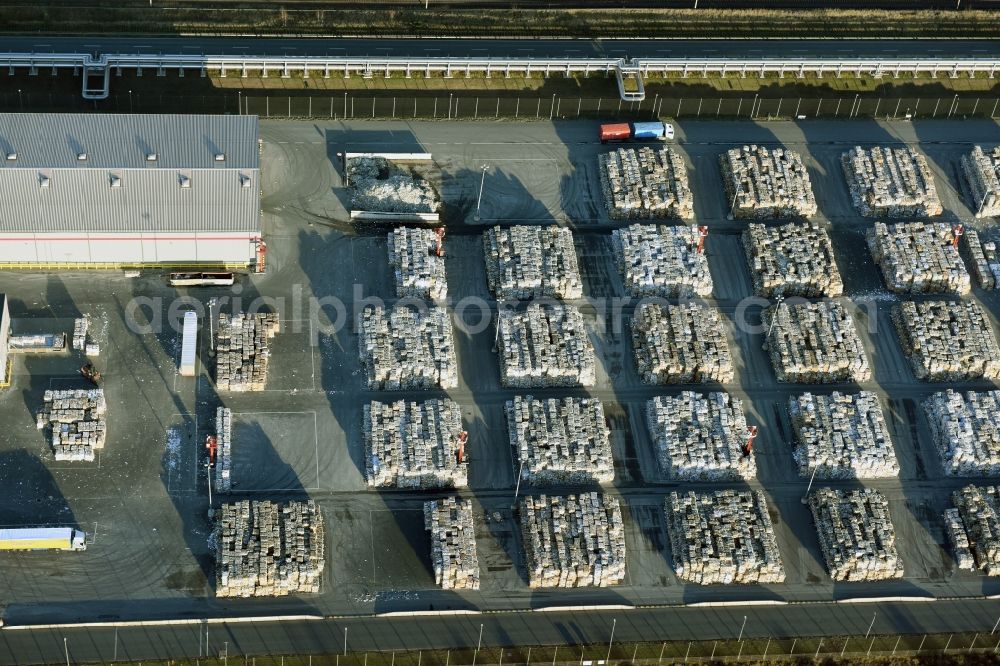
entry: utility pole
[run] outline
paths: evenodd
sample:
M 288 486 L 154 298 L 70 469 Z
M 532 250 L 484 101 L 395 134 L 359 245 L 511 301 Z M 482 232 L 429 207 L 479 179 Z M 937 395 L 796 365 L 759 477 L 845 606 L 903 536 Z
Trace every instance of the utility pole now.
M 871 623 L 865 636 L 866 640 L 867 640 L 872 629 L 877 616 L 877 612 L 875 612 L 872 619 Z
M 738 641 L 742 641 L 742 638 L 747 621 L 747 616 L 745 615 L 743 619 L 743 622 L 740 630 L 739 635 Z
M 345 625 L 344 632 L 344 655 L 346 658 L 347 652 L 347 643 L 348 629 Z
M 212 498 L 212 484 L 211 473 L 210 460 L 205 465 L 207 474 L 208 486 L 208 490 L 209 512 L 211 512 L 213 503 Z
M 488 169 L 488 165 L 484 165 L 480 168 L 482 169 L 481 183 L 477 200 L 477 207 L 476 212 L 475 219 L 477 222 L 480 218 L 481 201 L 484 188 L 485 176 Z
M 483 630 L 483 625 L 481 622 L 479 636 L 476 650 L 474 654 L 473 662 L 472 666 L 475 666 L 481 646 Z
M 513 510 L 516 506 L 516 502 L 519 495 L 519 488 L 523 472 L 524 461 L 523 458 L 520 462 L 518 474 L 516 482 L 516 486 L 514 500 L 512 507 Z
M 65 636 L 64 639 L 64 651 L 66 663 L 66 666 L 70 666 L 70 662 L 68 652 L 67 638 Z
M 818 469 L 818 466 L 814 467 L 806 492 L 802 499 L 802 504 L 804 505 L 808 503 L 808 497 L 815 478 L 816 473 Z

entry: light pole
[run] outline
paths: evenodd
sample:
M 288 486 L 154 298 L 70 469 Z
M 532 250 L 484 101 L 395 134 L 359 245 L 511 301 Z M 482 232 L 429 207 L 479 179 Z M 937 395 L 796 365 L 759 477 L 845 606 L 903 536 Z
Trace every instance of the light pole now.
M 211 514 L 212 508 L 212 485 L 211 472 L 210 461 L 207 461 L 205 465 L 207 475 L 208 485 L 208 491 L 209 511 Z
M 516 486 L 514 500 L 512 507 L 513 510 L 516 506 L 516 502 L 519 494 L 519 488 L 523 472 L 524 460 L 522 459 L 520 463 L 518 474 L 516 482 Z
M 764 348 L 767 349 L 768 340 L 772 332 L 778 316 L 779 311 L 784 299 L 784 295 L 779 295 L 776 299 L 775 309 L 764 343 Z
M 611 636 L 609 642 L 608 650 L 607 654 L 606 663 L 610 661 L 610 657 L 612 648 L 614 635 L 616 626 L 616 618 L 613 618 L 613 622 L 611 632 Z
M 477 643 L 477 647 L 474 656 L 472 666 L 475 666 L 479 651 L 480 651 L 481 647 L 483 628 L 484 625 L 481 623 L 480 627 L 479 638 Z
M 347 652 L 347 639 L 348 629 L 345 625 L 344 632 L 344 655 L 346 658 Z
M 873 617 L 867 632 L 866 631 L 865 639 L 867 639 L 873 627 L 875 620 L 877 616 L 877 612 L 875 612 L 874 614 L 873 612 Z
M 747 616 L 745 615 L 743 619 L 743 622 L 740 630 L 739 635 L 738 641 L 742 641 L 742 637 L 747 621 Z
M 802 499 L 802 504 L 804 505 L 808 504 L 808 497 L 819 466 L 815 466 L 813 470 L 806 492 Z
M 19 102 L 19 106 L 22 111 L 23 111 L 23 103 L 22 90 L 18 88 Z
M 69 656 L 68 653 L 68 648 L 67 639 L 68 638 L 64 637 L 64 651 L 66 663 L 66 666 L 70 666 Z
M 238 90 L 238 115 L 242 115 L 242 91 Z
M 132 91 L 130 88 L 129 93 L 130 109 L 130 113 L 134 113 L 133 100 Z
M 477 206 L 475 218 L 476 222 L 480 219 L 481 201 L 484 188 L 485 176 L 488 169 L 488 165 L 484 165 L 480 168 L 482 169 L 481 183 L 477 200 Z

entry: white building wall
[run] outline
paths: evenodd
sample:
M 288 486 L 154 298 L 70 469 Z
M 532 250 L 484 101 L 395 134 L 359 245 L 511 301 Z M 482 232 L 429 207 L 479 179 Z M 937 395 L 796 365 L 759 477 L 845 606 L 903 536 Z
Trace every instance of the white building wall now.
M 38 263 L 73 264 L 103 263 L 136 265 L 143 264 L 188 265 L 251 264 L 255 259 L 257 234 L 246 232 L 140 233 L 31 233 L 0 233 L 0 269 L 5 264 Z

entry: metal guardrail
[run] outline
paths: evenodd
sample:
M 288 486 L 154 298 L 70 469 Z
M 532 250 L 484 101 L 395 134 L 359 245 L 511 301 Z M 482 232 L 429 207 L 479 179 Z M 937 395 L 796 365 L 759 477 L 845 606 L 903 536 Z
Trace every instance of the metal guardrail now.
M 0 53 L 0 66 L 7 66 L 13 75 L 15 69 L 28 69 L 32 75 L 49 68 L 54 70 L 69 68 L 83 72 L 83 98 L 104 99 L 109 95 L 111 71 L 134 70 L 141 76 L 143 71 L 154 71 L 160 77 L 173 70 L 180 75 L 193 71 L 205 77 L 210 69 L 225 77 L 232 73 L 245 77 L 253 72 L 265 77 L 277 73 L 282 77 L 319 75 L 327 78 L 333 73 L 347 77 L 404 74 L 407 78 L 414 74 L 450 76 L 480 74 L 487 76 L 520 74 L 549 76 L 555 73 L 565 75 L 603 73 L 621 78 L 623 74 L 636 74 L 639 92 L 622 90 L 623 100 L 634 101 L 642 99 L 641 76 L 653 74 L 700 75 L 794 74 L 800 77 L 849 74 L 878 77 L 946 73 L 950 76 L 986 74 L 992 77 L 1000 70 L 1000 59 L 981 58 L 955 59 L 924 59 L 762 58 L 749 59 L 731 58 L 636 58 L 628 60 L 603 58 L 540 58 L 367 57 L 190 55 L 168 54 Z

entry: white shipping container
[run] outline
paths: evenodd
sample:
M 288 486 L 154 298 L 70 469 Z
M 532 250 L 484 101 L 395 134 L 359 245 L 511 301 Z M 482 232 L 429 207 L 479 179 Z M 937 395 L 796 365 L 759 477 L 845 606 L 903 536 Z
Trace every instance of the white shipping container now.
M 197 330 L 198 326 L 197 315 L 194 311 L 189 311 L 184 314 L 182 345 L 179 374 L 183 376 L 195 376 L 197 340 Z

